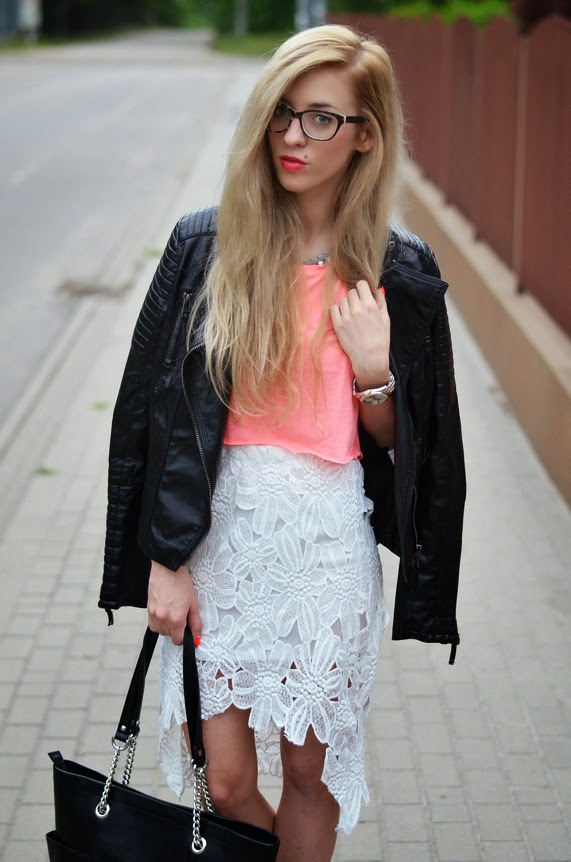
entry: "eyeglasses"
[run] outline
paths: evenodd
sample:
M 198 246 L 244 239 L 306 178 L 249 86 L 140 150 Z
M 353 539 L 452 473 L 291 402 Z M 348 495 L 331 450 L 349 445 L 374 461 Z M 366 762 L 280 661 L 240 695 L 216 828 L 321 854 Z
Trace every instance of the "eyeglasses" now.
M 346 116 L 327 111 L 317 110 L 306 110 L 297 112 L 285 104 L 279 104 L 275 109 L 268 125 L 268 131 L 276 133 L 285 133 L 289 128 L 293 119 L 297 118 L 300 122 L 301 128 L 305 136 L 318 141 L 328 141 L 334 137 L 344 123 L 359 123 L 366 122 L 367 118 L 363 116 Z

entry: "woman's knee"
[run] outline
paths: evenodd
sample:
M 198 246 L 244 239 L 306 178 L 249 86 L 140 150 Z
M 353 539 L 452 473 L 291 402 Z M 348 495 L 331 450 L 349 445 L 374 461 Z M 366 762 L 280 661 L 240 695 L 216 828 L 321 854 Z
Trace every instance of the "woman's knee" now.
M 257 791 L 257 772 L 252 773 L 252 770 L 234 769 L 229 764 L 229 768 L 207 768 L 206 773 L 209 791 L 215 811 L 223 814 L 236 806 L 240 806 L 254 795 Z
M 305 743 L 301 745 L 295 745 L 282 736 L 281 750 L 284 781 L 288 781 L 299 790 L 304 792 L 325 791 L 326 787 L 321 780 L 324 762 L 326 746 L 318 742 L 310 727 Z

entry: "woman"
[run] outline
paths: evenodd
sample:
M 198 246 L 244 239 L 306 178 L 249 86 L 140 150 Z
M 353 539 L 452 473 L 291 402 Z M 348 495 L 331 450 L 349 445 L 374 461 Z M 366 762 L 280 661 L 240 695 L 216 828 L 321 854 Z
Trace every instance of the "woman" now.
M 390 227 L 402 142 L 401 112 L 391 63 L 383 48 L 343 27 L 325 26 L 298 33 L 281 46 L 265 68 L 241 115 L 229 158 L 220 208 L 187 215 L 176 226 L 141 311 L 115 412 L 111 443 L 106 564 L 100 604 L 110 611 L 123 605 L 148 606 L 149 625 L 164 636 L 161 664 L 161 760 L 171 786 L 181 794 L 189 769 L 181 686 L 180 644 L 187 622 L 196 638 L 210 789 L 216 811 L 276 830 L 281 840 L 280 861 L 331 859 L 337 828 L 350 832 L 368 795 L 364 773 L 364 726 L 386 617 L 377 541 L 401 555 L 392 637 L 452 644 L 451 662 L 458 640 L 455 613 L 464 491 L 464 467 L 444 292 L 432 251 L 415 236 Z M 261 769 L 283 774 L 283 793 L 276 813 L 257 789 L 258 759 Z

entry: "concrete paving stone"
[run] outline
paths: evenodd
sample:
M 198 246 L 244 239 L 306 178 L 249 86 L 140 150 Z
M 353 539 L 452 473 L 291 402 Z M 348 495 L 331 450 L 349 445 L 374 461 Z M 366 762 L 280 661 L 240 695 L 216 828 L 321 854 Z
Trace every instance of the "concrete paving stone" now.
M 124 699 L 128 689 L 135 663 L 134 661 L 132 669 L 126 668 L 118 669 L 100 668 L 97 672 L 94 690 L 97 694 L 102 694 L 115 695 Z
M 544 804 L 534 803 L 536 804 L 522 805 L 519 806 L 519 812 L 523 821 L 528 822 L 532 822 L 536 821 L 543 822 L 561 822 L 564 818 L 563 809 L 555 804 Z
M 472 822 L 472 816 L 470 811 L 465 803 L 455 804 L 437 804 L 430 805 L 430 819 L 432 823 L 441 822 Z
M 504 756 L 504 767 L 513 785 L 525 786 L 534 785 L 543 786 L 549 784 L 549 780 L 547 774 L 545 766 L 539 756 L 535 754 L 521 753 L 509 753 Z
M 491 734 L 491 728 L 485 717 L 481 711 L 475 711 L 471 709 L 450 709 L 448 714 L 455 734 L 458 738 L 489 738 Z
M 11 822 L 16 805 L 17 799 L 17 795 L 13 789 L 5 788 L 0 788 L 0 823 L 8 824 Z
M 90 681 L 94 681 L 98 672 L 98 662 L 93 657 L 77 658 L 68 657 L 62 663 L 59 675 L 59 680 L 63 682 L 75 682 L 84 683 Z
M 86 709 L 91 700 L 92 696 L 92 689 L 89 683 L 67 682 L 59 682 L 53 691 L 53 704 L 56 709 Z
M 375 751 L 377 755 L 380 769 L 413 769 L 414 765 L 409 741 L 404 739 L 400 740 L 377 740 L 375 744 Z
M 458 755 L 464 768 L 477 769 L 499 769 L 498 760 L 494 744 L 490 740 L 478 738 L 464 738 L 456 742 L 455 748 Z
M 61 667 L 64 656 L 64 650 L 60 647 L 41 648 L 36 647 L 28 660 L 27 671 L 40 671 L 58 669 Z
M 552 769 L 551 773 L 554 784 L 560 798 L 564 802 L 571 802 L 571 769 Z
M 50 626 L 70 626 L 75 623 L 75 616 L 68 606 L 50 606 L 45 615 L 44 624 Z
M 42 647 L 62 647 L 66 645 L 71 635 L 72 630 L 70 626 L 65 626 L 43 625 L 38 632 L 36 643 Z M 67 655 L 68 650 L 65 651 Z
M 17 658 L 26 659 L 29 654 L 32 650 L 34 645 L 34 637 L 27 635 L 23 636 L 18 636 L 4 637 L 0 646 L 0 654 L 4 659 Z
M 380 687 L 380 692 L 376 699 L 381 705 L 383 709 L 390 709 L 401 708 L 402 704 L 402 695 L 400 687 L 397 683 L 387 683 L 382 684 Z
M 14 817 L 11 835 L 11 841 L 19 840 L 23 841 L 38 840 L 44 837 L 46 833 L 54 828 L 54 819 L 53 800 L 51 799 L 45 804 L 32 804 L 26 803 L 19 806 Z
M 0 683 L 0 709 L 7 709 L 11 704 L 15 694 L 16 688 L 16 681 L 11 683 Z
M 526 834 L 531 847 L 533 857 L 536 862 L 568 862 L 571 858 L 571 838 L 568 830 L 564 824 L 538 822 L 526 824 Z
M 60 585 L 56 589 L 52 600 L 54 604 L 63 605 L 77 605 L 82 600 L 84 592 L 84 585 Z
M 104 641 L 104 633 L 82 635 L 75 633 L 70 641 L 67 653 L 71 658 L 97 658 L 102 654 Z
M 473 807 L 473 813 L 477 823 L 480 836 L 485 841 L 519 841 L 523 838 L 521 829 L 514 810 L 514 806 L 493 804 L 485 805 L 478 804 Z
M 10 683 L 17 682 L 21 677 L 24 666 L 24 659 L 16 659 L 0 658 L 0 683 Z
M 399 683 L 406 695 L 420 695 L 429 696 L 433 694 L 435 689 L 435 682 L 433 674 L 425 671 L 407 670 L 402 672 Z
M 24 791 L 21 800 L 23 803 L 34 804 L 45 804 L 53 801 L 53 774 L 51 769 L 47 770 L 43 769 L 41 770 L 33 770 L 30 775 L 24 786 Z
M 21 787 L 28 765 L 29 758 L 26 754 L 4 753 L 8 750 L 2 745 L 0 745 L 0 787 L 16 788 Z
M 43 840 L 29 841 L 25 841 L 11 840 L 6 850 L 5 858 L 6 862 L 44 862 L 47 858 L 47 850 L 45 838 Z
M 481 846 L 484 856 L 485 862 L 531 862 L 531 858 L 526 844 L 522 842 L 494 842 L 492 843 L 483 843 Z
M 511 799 L 510 792 L 505 778 L 502 773 L 497 773 L 492 770 L 478 770 L 473 769 L 464 771 L 464 782 L 469 798 L 476 803 L 510 803 Z
M 50 684 L 54 687 L 59 677 L 60 670 L 57 666 L 51 669 L 26 669 L 21 676 L 22 685 L 34 687 L 36 685 Z
M 446 701 L 448 707 L 452 709 L 457 708 L 478 710 L 480 704 L 480 695 L 478 689 L 474 683 L 470 682 L 453 682 L 449 680 L 443 689 L 443 695 Z
M 384 830 L 388 842 L 427 842 L 429 839 L 426 818 L 427 812 L 423 804 L 411 804 L 401 805 L 385 804 L 383 808 L 383 815 L 385 822 Z
M 527 707 L 527 712 L 537 735 L 543 737 L 550 735 L 561 736 L 565 736 L 569 731 L 571 724 L 571 710 L 561 705 L 556 706 L 542 707 L 538 705 L 531 707 Z
M 379 795 L 382 803 L 393 803 L 397 804 L 404 803 L 419 803 L 422 801 L 418 778 L 414 770 L 381 770 L 378 779 Z
M 445 804 L 449 805 L 453 804 L 458 805 L 465 804 L 465 795 L 463 787 L 459 786 L 427 786 L 423 788 L 425 797 L 430 804 Z
M 402 842 L 404 843 L 399 843 L 389 844 L 389 862 L 433 862 L 434 858 L 429 845 L 422 845 Z
M 4 629 L 6 637 L 19 636 L 23 636 L 34 635 L 43 623 L 44 614 L 42 612 L 32 613 L 23 612 L 19 610 L 13 613 Z
M 434 830 L 438 862 L 480 862 L 481 857 L 477 847 L 475 836 L 471 825 L 462 823 L 439 823 L 434 825 Z
M 354 832 L 349 836 L 340 836 L 338 840 L 340 846 L 339 850 L 342 859 L 344 853 L 348 852 L 348 858 L 357 862 L 369 862 L 382 859 L 382 850 L 378 824 L 374 823 L 359 823 Z M 341 846 L 346 844 L 346 848 Z
M 26 725 L 30 724 L 35 725 L 39 725 L 43 724 L 49 704 L 47 697 L 37 696 L 32 696 L 24 697 L 19 695 L 13 699 L 5 721 L 9 725 Z
M 448 727 L 434 724 L 428 724 L 424 725 L 416 724 L 411 728 L 411 738 L 419 751 L 425 753 L 452 753 L 452 749 L 450 731 Z
M 367 719 L 367 730 L 369 735 L 378 738 L 392 739 L 407 738 L 409 737 L 406 719 L 401 709 L 384 710 L 386 709 L 373 709 Z
M 537 743 L 528 725 L 504 725 L 495 727 L 495 732 L 501 752 L 526 753 L 536 753 L 537 749 Z
M 412 696 L 407 698 L 406 707 L 411 719 L 414 724 L 423 724 L 430 723 L 445 724 L 445 720 L 443 706 L 440 698 L 434 696 L 430 697 L 418 696 Z
M 32 568 L 32 573 L 35 575 L 59 575 L 61 572 L 61 562 L 59 558 L 55 557 L 47 557 L 42 553 L 35 558 Z
M 87 717 L 84 710 L 80 709 L 52 709 L 49 714 L 42 732 L 42 737 L 45 741 L 67 737 L 78 737 L 80 734 L 86 722 Z
M 40 733 L 40 727 L 36 725 L 19 726 L 15 725 L 6 725 L 0 733 L 0 751 L 12 754 L 19 754 L 28 755 L 34 750 Z
M 462 783 L 458 770 L 456 761 L 453 755 L 428 753 L 420 753 L 419 760 L 424 785 L 461 785 Z
M 568 736 L 556 736 L 540 738 L 539 742 L 545 760 L 548 765 L 554 768 L 564 768 L 571 767 L 571 738 Z

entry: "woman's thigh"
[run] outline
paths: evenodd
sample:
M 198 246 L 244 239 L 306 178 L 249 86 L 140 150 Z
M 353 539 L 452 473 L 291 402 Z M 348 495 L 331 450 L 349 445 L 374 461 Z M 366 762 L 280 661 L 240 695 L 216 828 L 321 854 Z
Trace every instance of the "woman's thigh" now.
M 254 731 L 248 726 L 249 710 L 242 710 L 232 705 L 225 712 L 213 716 L 202 723 L 204 745 L 207 756 L 207 766 L 206 773 L 210 791 L 215 805 L 217 800 L 220 805 L 229 797 L 234 799 L 238 796 L 247 796 L 256 790 L 258 769 Z M 188 729 L 184 724 L 184 730 L 188 745 Z

